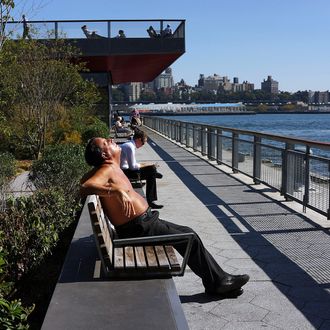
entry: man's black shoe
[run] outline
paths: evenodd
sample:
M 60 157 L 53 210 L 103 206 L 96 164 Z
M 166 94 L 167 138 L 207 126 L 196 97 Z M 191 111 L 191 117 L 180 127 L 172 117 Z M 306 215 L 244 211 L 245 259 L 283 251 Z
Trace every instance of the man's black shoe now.
M 159 209 L 163 208 L 163 205 L 158 205 L 152 202 L 149 203 L 150 208 L 155 209 Z
M 216 294 L 221 295 L 229 293 L 239 289 L 249 281 L 249 275 L 245 274 L 243 275 L 228 275 L 220 282 L 218 286 L 213 289 L 206 289 L 205 292 L 209 294 Z
M 163 178 L 163 175 L 161 173 L 157 172 L 156 171 L 155 177 L 159 179 Z

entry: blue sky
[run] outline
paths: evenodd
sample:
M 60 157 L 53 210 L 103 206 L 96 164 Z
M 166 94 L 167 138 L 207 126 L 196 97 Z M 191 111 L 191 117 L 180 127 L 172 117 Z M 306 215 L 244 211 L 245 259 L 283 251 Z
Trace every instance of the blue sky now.
M 259 88 L 262 81 L 269 75 L 279 82 L 279 89 L 283 91 L 295 92 L 299 90 L 316 90 L 321 91 L 330 90 L 330 0 L 324 0 L 176 0 L 157 1 L 135 0 L 114 1 L 110 0 L 34 0 L 24 1 L 20 0 L 13 14 L 15 19 L 19 19 L 23 10 L 30 20 L 93 19 L 186 19 L 186 53 L 172 65 L 175 83 L 182 78 L 190 85 L 195 85 L 202 72 L 206 77 L 215 73 L 229 78 L 238 77 L 240 82 L 247 80 Z

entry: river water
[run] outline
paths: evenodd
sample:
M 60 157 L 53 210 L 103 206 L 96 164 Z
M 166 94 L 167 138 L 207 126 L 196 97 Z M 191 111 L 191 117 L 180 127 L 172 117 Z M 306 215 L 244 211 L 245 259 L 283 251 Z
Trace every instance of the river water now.
M 316 141 L 330 142 L 330 114 L 326 113 L 308 114 L 296 114 L 282 113 L 280 114 L 231 115 L 212 115 L 174 116 L 162 116 L 162 117 L 176 120 L 199 123 L 203 123 L 211 125 L 222 126 L 242 129 L 293 137 Z

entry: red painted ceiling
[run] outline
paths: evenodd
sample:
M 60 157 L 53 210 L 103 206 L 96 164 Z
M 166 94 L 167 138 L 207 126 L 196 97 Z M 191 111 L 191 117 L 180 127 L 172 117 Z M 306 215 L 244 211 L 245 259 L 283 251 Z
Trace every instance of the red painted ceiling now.
M 179 57 L 184 53 L 172 53 L 168 54 L 159 54 L 123 55 L 101 56 L 85 56 L 81 59 L 88 64 L 87 65 L 91 72 L 111 72 L 112 79 L 112 83 L 115 84 L 131 82 L 148 82 L 154 79 L 163 71 L 168 67 Z

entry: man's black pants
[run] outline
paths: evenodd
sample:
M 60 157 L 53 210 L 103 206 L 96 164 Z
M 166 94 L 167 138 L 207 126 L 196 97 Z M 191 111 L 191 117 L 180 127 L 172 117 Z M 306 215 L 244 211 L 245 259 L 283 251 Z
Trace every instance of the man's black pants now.
M 145 214 L 134 219 L 123 225 L 117 226 L 116 229 L 117 233 L 120 238 L 127 238 L 147 236 L 166 235 L 170 234 L 191 233 L 195 233 L 190 256 L 187 263 L 194 273 L 201 277 L 204 287 L 211 290 L 220 285 L 220 282 L 227 274 L 217 263 L 204 246 L 199 236 L 189 227 L 179 225 L 160 219 L 158 211 L 152 211 L 149 209 Z M 183 257 L 186 248 L 185 244 L 175 244 L 174 247 Z
M 136 170 L 124 169 L 123 171 L 128 178 L 130 179 L 134 179 L 139 175 L 141 180 L 146 180 L 146 199 L 149 205 L 153 201 L 157 200 L 157 195 L 156 176 L 157 170 L 155 166 L 153 165 L 149 165 L 151 166 L 146 166 L 139 169 L 141 170 Z

